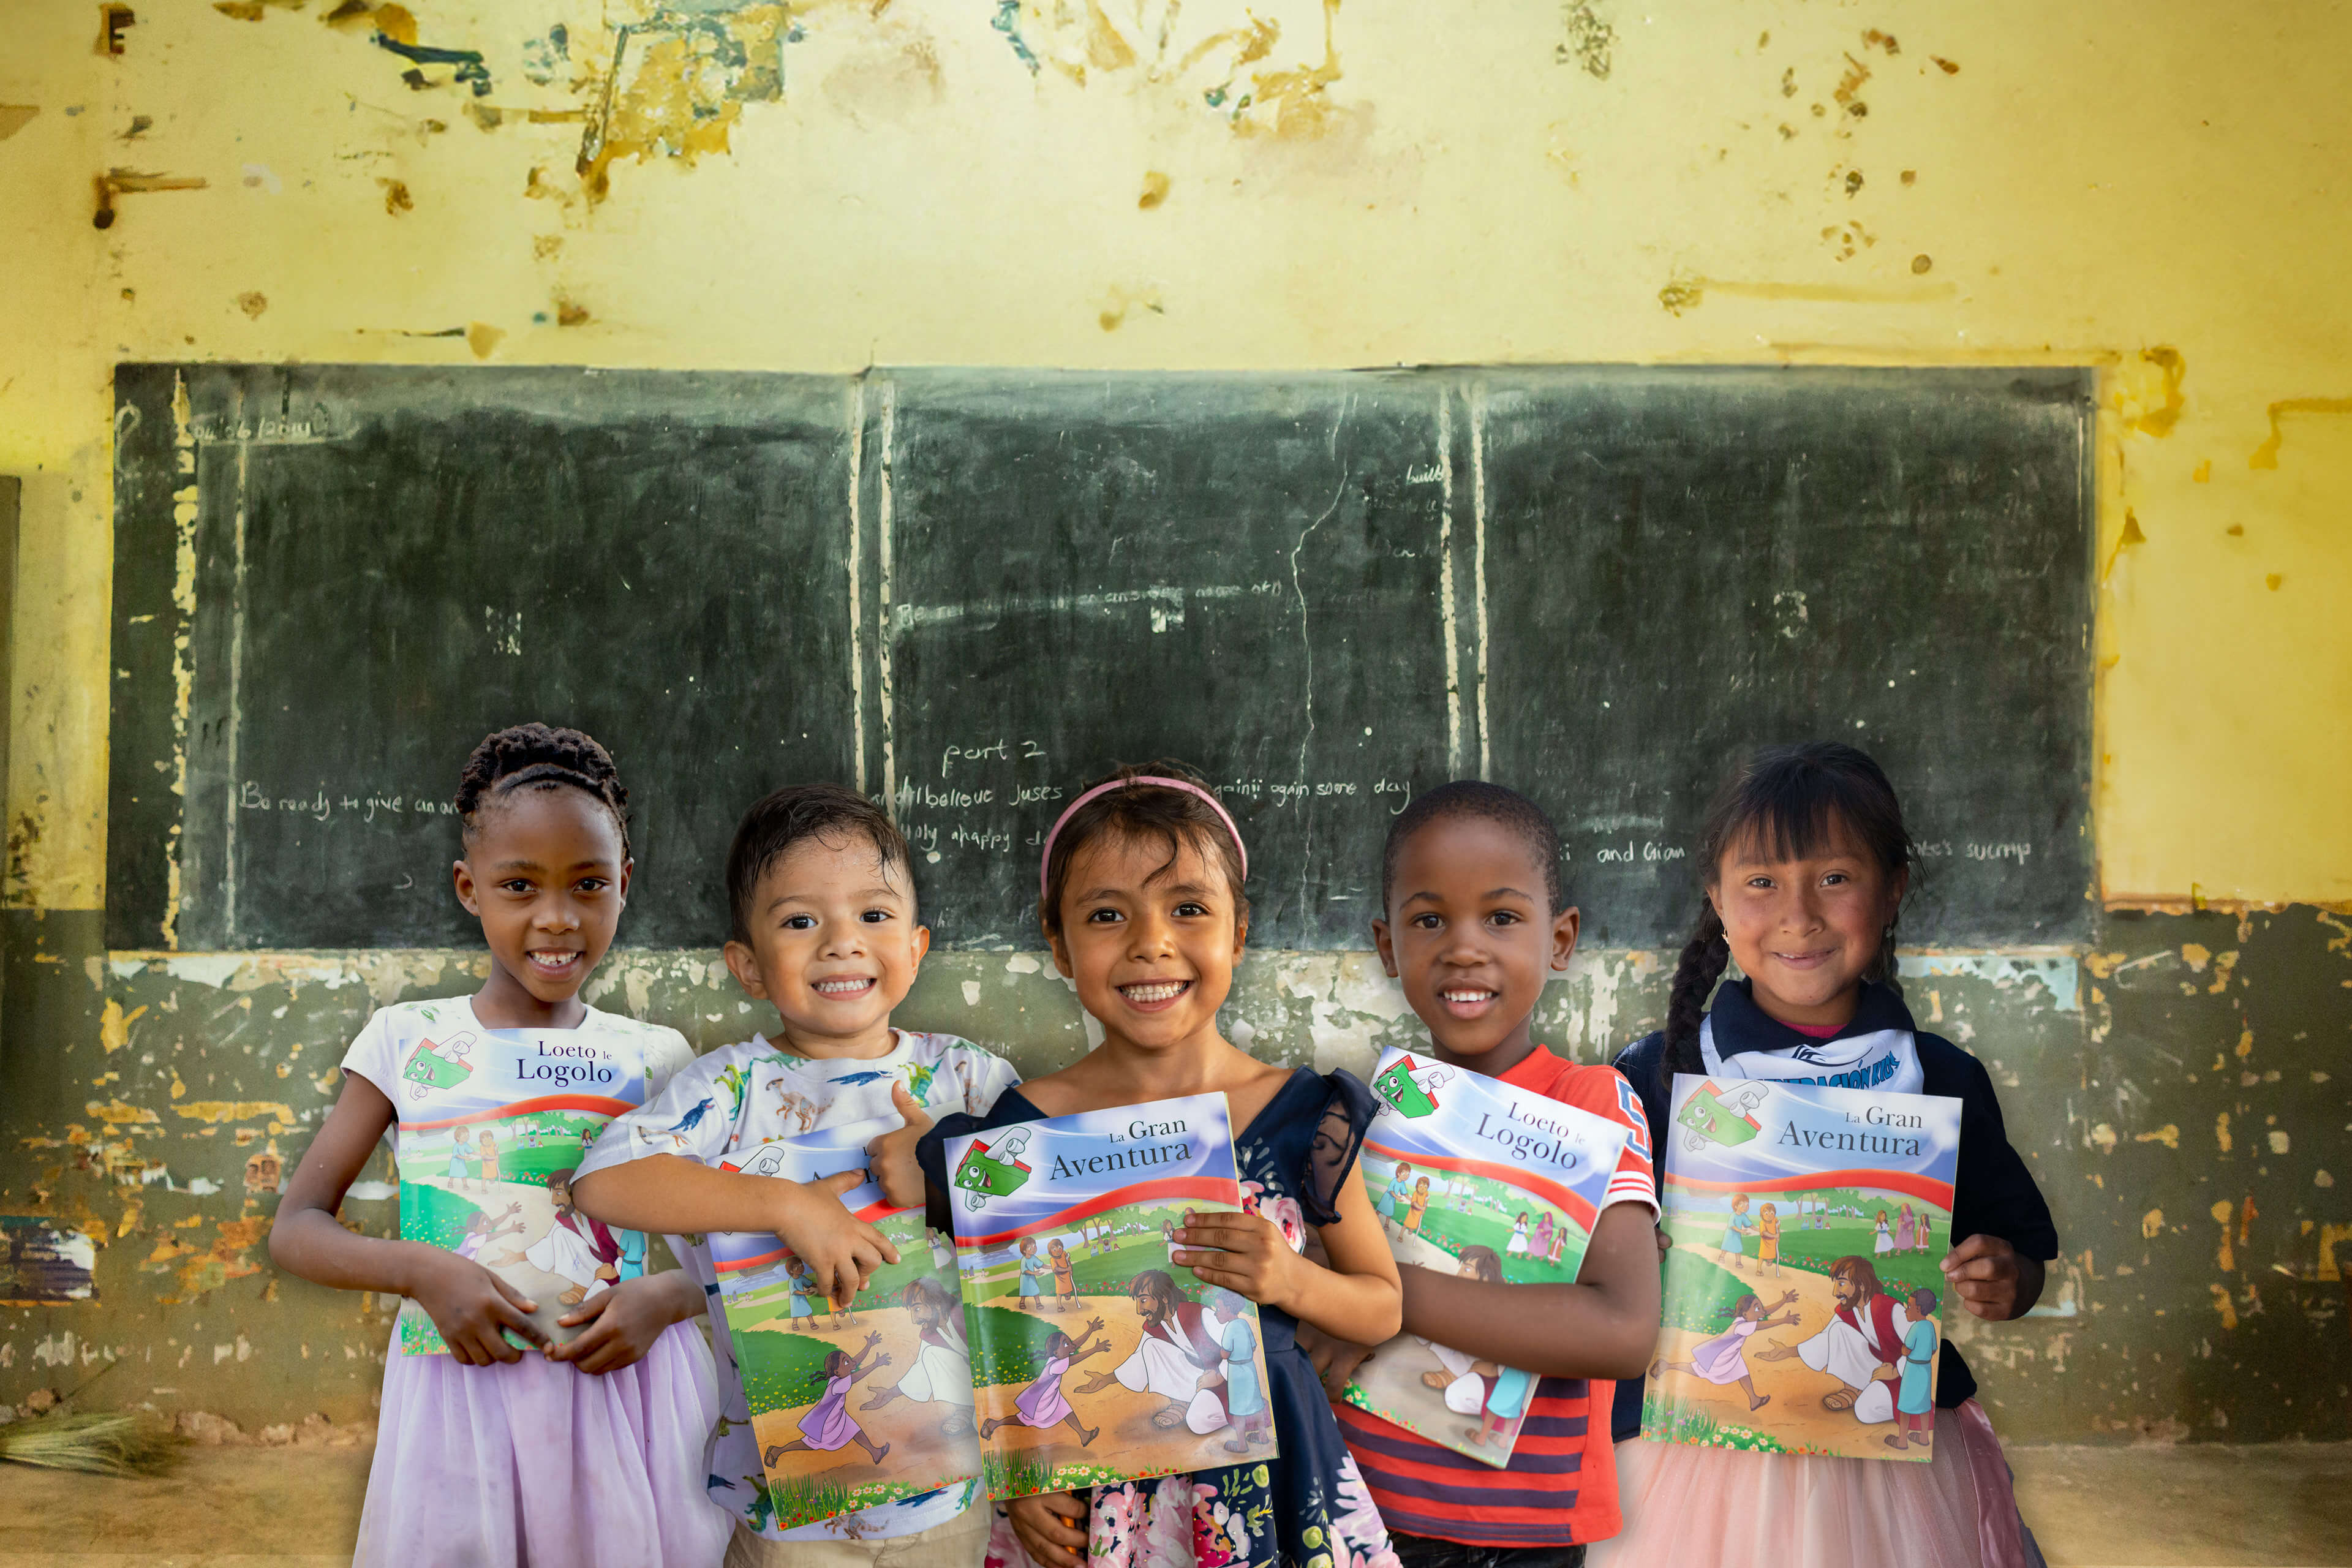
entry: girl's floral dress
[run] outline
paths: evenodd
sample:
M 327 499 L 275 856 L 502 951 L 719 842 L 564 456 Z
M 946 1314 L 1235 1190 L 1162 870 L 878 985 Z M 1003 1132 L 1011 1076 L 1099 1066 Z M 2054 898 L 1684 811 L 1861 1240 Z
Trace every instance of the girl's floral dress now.
M 1400 1568 L 1388 1534 L 1349 1455 L 1316 1372 L 1296 1339 L 1297 1320 L 1275 1308 L 1259 1308 L 1279 1458 L 1098 1488 L 1090 1492 L 1088 1559 L 1097 1568 Z M 1355 1162 L 1375 1104 L 1366 1086 L 1344 1071 L 1323 1076 L 1300 1068 L 1235 1141 L 1244 1210 L 1272 1220 L 1294 1250 L 1303 1250 L 1308 1227 L 1338 1224 L 1337 1197 Z M 1039 1112 L 1014 1089 L 1004 1093 L 985 1118 L 945 1118 L 932 1136 L 944 1138 L 1038 1117 Z M 1001 1511 L 986 1552 L 986 1568 L 1035 1568 Z

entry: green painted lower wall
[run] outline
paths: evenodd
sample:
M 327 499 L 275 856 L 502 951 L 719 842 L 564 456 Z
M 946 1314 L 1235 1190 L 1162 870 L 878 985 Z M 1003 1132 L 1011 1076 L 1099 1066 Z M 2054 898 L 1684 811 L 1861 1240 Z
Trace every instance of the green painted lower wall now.
M 2189 1437 L 2235 1442 L 2352 1437 L 2352 1335 L 2339 1258 L 2351 1264 L 2352 1163 L 2352 925 L 2309 907 L 2252 915 L 2111 916 L 2094 952 L 1906 955 L 1905 988 L 1922 1021 L 1979 1054 L 2000 1087 L 2011 1131 L 2053 1202 L 2065 1250 L 2042 1310 L 2016 1325 L 1956 1324 L 2000 1430 L 2017 1441 Z M 320 1413 L 343 1422 L 372 1408 L 393 1303 L 318 1288 L 276 1272 L 264 1244 L 279 1183 L 333 1098 L 342 1047 L 378 1003 L 470 990 L 479 960 L 459 952 L 161 954 L 105 952 L 96 912 L 0 911 L 0 1075 L 9 1110 L 0 1214 L 45 1215 L 97 1241 L 96 1300 L 0 1310 L 0 1401 L 54 1387 L 89 1405 L 209 1410 L 253 1429 Z M 1414 1024 L 1370 953 L 1259 953 L 1244 964 L 1226 1016 L 1232 1036 L 1268 1060 L 1364 1069 L 1382 1045 L 1415 1038 Z M 1087 1032 L 1070 991 L 1035 954 L 942 952 L 929 960 L 898 1021 L 996 1044 L 1033 1075 L 1082 1054 Z M 759 1023 L 711 952 L 633 951 L 610 958 L 591 990 L 598 1005 L 671 1023 L 704 1049 L 741 1037 Z M 1588 953 L 1545 994 L 1540 1037 L 1595 1061 L 1656 1025 L 1670 977 L 1668 954 Z M 343 1210 L 348 1223 L 381 1234 L 397 1223 L 382 1156 Z

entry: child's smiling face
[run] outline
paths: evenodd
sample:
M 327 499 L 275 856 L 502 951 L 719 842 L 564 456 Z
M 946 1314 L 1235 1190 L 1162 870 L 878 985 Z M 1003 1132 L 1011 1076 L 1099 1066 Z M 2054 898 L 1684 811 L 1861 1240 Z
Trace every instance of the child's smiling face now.
M 1465 815 L 1436 818 L 1424 826 L 1398 850 L 1386 917 L 1373 921 L 1373 933 L 1385 970 L 1402 982 L 1409 1005 L 1429 1029 L 1439 1057 L 1492 1073 L 1506 1070 L 1533 1049 L 1528 1022 L 1549 973 L 1566 970 L 1578 936 L 1579 910 L 1549 909 L 1546 873 L 1525 836 L 1486 817 Z
M 613 813 L 602 801 L 580 789 L 523 787 L 484 803 L 467 833 L 466 856 L 453 864 L 454 888 L 462 905 L 480 921 L 492 962 L 492 974 L 478 1000 L 484 1022 L 494 1028 L 565 1023 L 579 1007 L 575 994 L 613 942 L 633 869 Z
M 728 966 L 746 993 L 776 1006 L 783 1042 L 811 1058 L 880 1057 L 891 1048 L 888 1017 L 913 985 L 930 937 L 919 921 L 908 868 L 887 860 L 864 834 L 840 832 L 800 840 L 768 867 L 755 883 L 749 915 L 750 943 L 730 941 L 724 951 Z
M 1750 980 L 1755 1001 L 1769 1016 L 1784 1023 L 1816 1026 L 1846 1024 L 1853 1012 L 1861 977 L 1878 957 L 1884 933 L 1895 919 L 1907 878 L 1889 875 L 1843 822 L 1832 820 L 1813 854 L 1780 859 L 1758 834 L 1732 843 L 1715 869 L 1708 895 L 1724 927 L 1732 959 Z
M 1223 870 L 1188 838 L 1171 847 L 1161 839 L 1105 834 L 1076 850 L 1064 883 L 1060 933 L 1048 932 L 1057 970 L 1075 982 L 1081 1005 L 1113 1037 L 1137 1048 L 1158 1050 L 1217 1037 L 1216 1013 L 1229 994 L 1234 969 L 1244 949 L 1246 928 Z

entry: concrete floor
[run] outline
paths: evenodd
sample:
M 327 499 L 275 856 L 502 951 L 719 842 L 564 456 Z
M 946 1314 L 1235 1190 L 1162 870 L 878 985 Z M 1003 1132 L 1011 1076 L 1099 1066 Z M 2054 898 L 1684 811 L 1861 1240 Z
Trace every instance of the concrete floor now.
M 2352 1568 L 2352 1445 L 2252 1447 L 2019 1447 L 2010 1450 L 2023 1512 L 2055 1568 Z M 195 1447 L 178 1474 L 162 1480 L 115 1481 L 0 1466 L 0 1568 L 326 1568 L 348 1563 L 371 1455 L 365 1447 Z

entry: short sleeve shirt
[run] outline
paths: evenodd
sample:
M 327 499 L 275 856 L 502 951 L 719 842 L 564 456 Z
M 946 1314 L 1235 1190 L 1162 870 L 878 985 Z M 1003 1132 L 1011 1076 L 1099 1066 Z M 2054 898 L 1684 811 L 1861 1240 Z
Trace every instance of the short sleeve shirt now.
M 1538 1380 L 1508 1465 L 1499 1468 L 1458 1454 L 1348 1404 L 1336 1406 L 1346 1439 L 1374 1501 L 1392 1531 L 1496 1549 L 1585 1544 L 1616 1535 L 1622 1523 L 1608 1416 L 1614 1382 L 1547 1376 Z M 1601 1209 L 1630 1201 L 1656 1213 L 1649 1128 L 1639 1100 L 1624 1078 L 1611 1068 L 1575 1064 L 1539 1046 L 1498 1079 L 1600 1116 L 1627 1129 L 1628 1142 L 1601 1199 Z
M 873 1059 L 817 1059 L 780 1049 L 761 1036 L 701 1057 L 637 1111 L 614 1120 L 580 1167 L 583 1173 L 668 1153 L 722 1169 L 740 1169 L 760 1146 L 826 1128 L 894 1117 L 891 1089 L 901 1084 L 936 1117 L 961 1111 L 983 1115 L 1020 1077 L 1003 1058 L 955 1036 L 894 1031 L 894 1047 Z M 707 1491 L 715 1503 L 768 1539 L 790 1541 L 895 1539 L 947 1522 L 969 1509 L 977 1492 L 977 1481 L 784 1531 L 763 1525 L 761 1458 L 709 1247 L 701 1235 L 668 1237 L 672 1251 L 705 1291 L 714 1347 L 722 1366 L 721 1415 L 706 1454 Z M 937 1259 L 952 1257 L 946 1240 L 934 1233 L 930 1240 Z
M 480 1024 L 467 997 L 394 1004 L 375 1012 L 342 1058 L 342 1070 L 367 1080 L 392 1100 L 395 1116 L 394 1148 L 401 1180 L 401 1236 L 480 1260 L 530 1295 L 541 1297 L 551 1275 L 586 1295 L 645 1270 L 644 1237 L 603 1226 L 560 1204 L 561 1178 L 573 1171 L 613 1118 L 643 1104 L 695 1058 L 677 1031 L 590 1007 L 574 1028 L 491 1029 Z M 446 1353 L 429 1317 L 414 1301 L 403 1303 L 392 1354 Z

